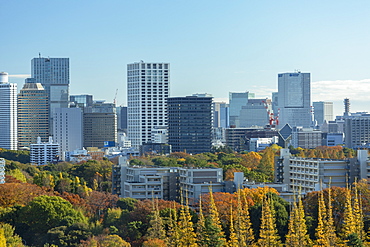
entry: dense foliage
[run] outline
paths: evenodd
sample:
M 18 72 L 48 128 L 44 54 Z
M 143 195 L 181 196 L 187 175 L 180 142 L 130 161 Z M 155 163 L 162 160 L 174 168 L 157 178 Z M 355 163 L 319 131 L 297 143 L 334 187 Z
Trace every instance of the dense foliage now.
M 139 201 L 131 198 L 120 198 L 110 193 L 112 168 L 112 162 L 105 159 L 100 161 L 93 160 L 77 164 L 64 162 L 42 166 L 34 166 L 21 162 L 21 152 L 6 161 L 6 179 L 7 183 L 0 185 L 0 246 L 48 246 L 204 246 L 288 246 L 367 246 L 370 209 L 370 189 L 367 181 L 359 181 L 351 189 L 333 187 L 322 191 L 308 193 L 305 197 L 299 198 L 291 205 L 279 197 L 277 191 L 268 187 L 255 189 L 243 189 L 234 194 L 224 193 L 212 193 L 203 195 L 199 203 L 190 207 L 175 202 L 155 199 Z M 274 158 L 279 154 L 280 148 L 275 145 L 261 152 L 250 152 L 236 153 L 226 148 L 210 153 L 191 155 L 180 152 L 165 156 L 145 156 L 129 160 L 132 165 L 172 166 L 185 167 L 218 167 L 224 169 L 224 180 L 233 180 L 233 173 L 240 170 L 250 181 L 263 182 L 271 181 L 273 177 Z M 337 147 L 319 147 L 311 150 L 291 148 L 291 152 L 296 156 L 333 159 L 352 158 L 354 154 L 353 150 Z M 1 154 L 13 153 L 1 150 Z

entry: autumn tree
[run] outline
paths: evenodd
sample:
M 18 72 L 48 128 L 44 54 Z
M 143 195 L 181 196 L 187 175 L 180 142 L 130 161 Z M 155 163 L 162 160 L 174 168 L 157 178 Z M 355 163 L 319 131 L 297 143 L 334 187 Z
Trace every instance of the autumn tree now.
M 267 147 L 264 151 L 261 159 L 257 169 L 261 172 L 267 175 L 270 181 L 274 180 L 273 179 L 274 171 L 274 162 L 275 154 L 273 150 L 269 147 Z
M 258 242 L 257 241 L 258 246 L 265 247 L 270 246 L 268 247 L 280 246 L 281 244 L 279 235 L 278 235 L 276 226 L 275 221 L 275 215 L 274 210 L 272 205 L 272 201 L 271 197 L 267 197 L 263 200 L 262 211 L 261 221 L 260 232 Z
M 219 212 L 218 214 L 217 208 L 215 204 L 211 187 L 209 188 L 210 192 L 209 194 L 210 200 L 210 206 L 209 213 L 205 220 L 206 231 L 207 237 L 207 242 L 208 240 L 207 246 L 212 247 L 220 247 L 225 245 L 226 243 L 225 235 L 224 234 L 219 217 Z
M 247 246 L 251 245 L 254 241 L 254 237 L 252 225 L 250 220 L 249 209 L 249 204 L 245 195 L 241 189 L 240 188 L 237 192 L 238 198 L 237 211 L 235 223 L 235 230 L 236 234 L 239 244 L 239 246 Z
M 307 232 L 307 229 L 305 217 L 301 196 L 299 194 L 298 199 L 298 203 L 294 202 L 293 207 L 290 214 L 289 226 L 288 233 L 286 237 L 286 241 L 285 243 L 287 247 L 289 246 L 293 247 L 301 245 L 302 246 L 308 246 L 312 243 Z
M 164 240 L 166 235 L 166 233 L 164 229 L 163 221 L 159 213 L 158 206 L 158 200 L 154 199 L 152 200 L 153 206 L 152 215 L 151 219 L 149 223 L 149 227 L 147 231 L 147 236 L 145 236 L 149 239 L 160 239 Z

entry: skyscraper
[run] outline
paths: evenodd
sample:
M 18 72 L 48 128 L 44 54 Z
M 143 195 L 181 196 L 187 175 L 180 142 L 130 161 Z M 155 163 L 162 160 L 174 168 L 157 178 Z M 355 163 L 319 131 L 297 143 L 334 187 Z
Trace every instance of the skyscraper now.
M 0 148 L 3 148 L 13 150 L 17 150 L 17 84 L 8 82 L 8 74 L 5 72 L 0 72 Z
M 83 114 L 81 108 L 57 108 L 54 110 L 53 123 L 54 129 L 53 134 L 53 138 L 55 142 L 59 144 L 59 153 L 64 161 L 66 157 L 65 153 L 79 149 L 82 149 L 83 145 Z
M 137 148 L 144 143 L 151 141 L 151 131 L 153 127 L 166 126 L 167 124 L 166 111 L 166 100 L 169 96 L 170 75 L 169 77 L 170 66 L 169 63 L 146 63 L 142 61 L 140 63 L 127 64 L 127 84 L 128 106 L 128 135 L 133 147 Z
M 324 121 L 330 122 L 328 121 L 333 121 L 334 117 L 333 116 L 333 102 L 326 102 L 321 101 L 317 102 L 313 102 L 314 116 L 314 120 L 318 123 L 316 124 L 321 125 L 325 122 Z
M 287 122 L 291 127 L 298 126 L 305 127 L 309 127 L 312 125 L 311 108 L 311 102 L 310 73 L 302 73 L 298 71 L 293 73 L 284 73 L 278 74 L 278 108 L 280 109 L 279 120 L 279 128 L 283 127 Z
M 31 143 L 36 143 L 39 136 L 42 142 L 48 141 L 49 133 L 49 116 L 48 97 L 46 92 L 43 87 L 40 83 L 34 83 L 33 80 L 26 79 L 26 82 L 18 95 L 18 147 L 21 148 L 25 147 L 29 148 Z
M 48 95 L 49 101 L 49 131 L 52 135 L 52 118 L 55 108 L 67 108 L 69 99 L 69 85 L 70 81 L 69 72 L 69 58 L 44 58 L 40 56 L 39 58 L 33 58 L 31 62 L 31 77 L 34 78 L 36 83 L 41 83 L 45 89 Z
M 240 127 L 241 126 L 240 119 L 242 107 L 247 105 L 248 101 L 248 99 L 254 98 L 256 94 L 248 92 L 230 92 L 229 95 L 229 122 L 230 126 L 236 127 Z
M 189 153 L 198 154 L 196 153 L 210 152 L 212 143 L 212 97 L 206 97 L 189 96 L 185 97 L 172 97 L 167 99 L 168 109 L 168 144 L 172 145 L 172 152 L 181 152 L 185 151 Z

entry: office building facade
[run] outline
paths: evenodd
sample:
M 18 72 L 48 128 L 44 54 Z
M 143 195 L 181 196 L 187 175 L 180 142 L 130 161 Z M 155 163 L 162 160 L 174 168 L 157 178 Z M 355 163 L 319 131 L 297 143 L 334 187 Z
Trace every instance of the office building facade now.
M 66 160 L 66 153 L 76 150 L 82 149 L 83 145 L 83 114 L 81 108 L 57 108 L 54 110 L 53 123 L 54 128 L 53 135 L 54 141 L 59 144 L 59 152 L 62 160 Z
M 83 113 L 83 138 L 84 136 L 83 144 L 84 148 L 91 147 L 103 148 L 105 144 L 104 142 L 117 142 L 117 134 L 116 113 Z
M 127 64 L 127 91 L 128 99 L 127 112 L 128 136 L 131 141 L 133 147 L 138 148 L 143 143 L 149 142 L 151 139 L 151 131 L 154 126 L 167 126 L 166 107 L 166 100 L 169 96 L 170 78 L 170 63 L 146 63 L 142 61 L 140 63 Z
M 287 122 L 291 127 L 300 126 L 306 128 L 312 126 L 311 105 L 311 98 L 310 73 L 293 72 L 295 73 L 284 73 L 278 74 L 278 97 L 279 121 L 279 127 L 283 127 Z
M 38 137 L 40 137 L 42 142 L 47 142 L 49 135 L 49 115 L 48 96 L 41 83 L 35 83 L 30 80 L 26 80 L 26 82 L 18 95 L 18 148 L 30 148 L 30 144 L 36 143 Z
M 345 138 L 345 146 L 349 148 L 357 149 L 368 148 L 370 147 L 370 116 L 359 116 L 355 117 L 345 118 L 345 130 L 344 134 Z
M 254 98 L 256 94 L 248 92 L 230 92 L 229 95 L 229 123 L 230 127 L 237 127 L 235 128 L 241 127 L 240 124 L 240 119 L 242 107 L 247 105 L 249 99 Z
M 314 118 L 316 124 L 320 126 L 326 121 L 326 122 L 333 121 L 334 117 L 333 110 L 333 102 L 326 102 L 321 101 L 317 102 L 313 102 Z
M 8 73 L 4 72 L 0 72 L 0 148 L 3 148 L 11 150 L 17 150 L 17 141 L 18 143 L 17 134 L 17 84 L 8 82 Z
M 31 59 L 31 76 L 35 81 L 37 83 L 41 83 L 48 95 L 49 103 L 49 133 L 52 134 L 52 122 L 53 124 L 52 118 L 55 108 L 67 108 L 69 101 L 69 85 L 70 81 L 69 68 L 69 58 L 45 58 L 40 56 L 40 57 Z
M 188 96 L 184 97 L 172 97 L 167 99 L 168 127 L 168 142 L 172 147 L 173 152 L 185 152 L 197 154 L 197 153 L 210 152 L 212 143 L 212 97 L 205 97 Z

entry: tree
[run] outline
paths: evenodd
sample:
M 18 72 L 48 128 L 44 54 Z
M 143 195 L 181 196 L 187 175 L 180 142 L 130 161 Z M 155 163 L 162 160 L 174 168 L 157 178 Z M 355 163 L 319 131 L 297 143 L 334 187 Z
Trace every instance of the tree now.
M 223 246 L 227 243 L 226 242 L 223 230 L 222 229 L 218 211 L 214 201 L 213 195 L 211 187 L 209 188 L 210 192 L 209 194 L 210 198 L 210 205 L 209 214 L 206 218 L 205 222 L 207 238 L 208 241 L 207 246 L 214 247 L 219 247 Z
M 326 230 L 326 218 L 327 220 L 326 212 L 326 208 L 324 199 L 323 195 L 323 191 L 320 191 L 318 203 L 318 220 L 317 218 L 318 224 L 316 230 L 316 245 L 319 246 L 330 246 L 329 242 L 326 235 L 325 236 Z
M 264 151 L 260 162 L 257 169 L 261 172 L 267 175 L 270 181 L 274 180 L 273 179 L 274 171 L 274 162 L 275 154 L 273 150 L 269 147 L 267 147 Z
M 0 184 L 0 207 L 9 207 L 13 206 L 17 204 L 20 205 L 24 205 L 28 204 L 31 200 L 38 196 L 43 195 L 50 194 L 38 186 L 33 184 L 23 183 L 7 183 L 3 184 Z
M 290 246 L 292 247 L 301 245 L 302 246 L 309 246 L 310 243 L 311 245 L 311 241 L 307 232 L 307 229 L 305 217 L 302 201 L 300 195 L 298 197 L 298 204 L 294 202 L 290 217 L 289 224 L 289 228 L 285 243 L 287 247 Z
M 235 232 L 234 223 L 232 208 L 232 205 L 230 208 L 230 224 L 229 228 L 230 230 L 229 239 L 227 243 L 227 246 L 230 247 L 237 247 L 239 246 L 239 242 L 237 236 Z
M 207 235 L 205 222 L 205 218 L 203 214 L 202 203 L 202 198 L 200 195 L 199 204 L 199 210 L 197 226 L 196 230 L 197 236 L 197 242 L 199 247 L 205 247 L 209 246 L 207 244 L 209 241 Z
M 179 246 L 184 247 L 193 247 L 197 246 L 196 239 L 196 235 L 194 232 L 193 224 L 192 219 L 188 205 L 187 201 L 187 205 L 180 208 L 180 212 L 178 225 L 179 237 Z
M 28 243 L 34 243 L 34 241 L 40 241 L 40 236 L 44 235 L 49 229 L 54 228 L 60 226 L 70 226 L 75 223 L 80 222 L 86 222 L 86 218 L 79 212 L 75 210 L 72 206 L 72 204 L 65 200 L 60 197 L 54 196 L 45 196 L 47 195 L 34 198 L 28 205 L 20 209 L 20 213 L 18 221 L 24 223 L 28 227 L 26 236 Z
M 164 240 L 166 235 L 166 233 L 164 229 L 163 221 L 159 213 L 158 204 L 158 200 L 154 199 L 152 200 L 153 206 L 152 215 L 151 219 L 149 223 L 149 227 L 147 231 L 147 236 L 145 236 L 149 239 L 160 239 Z
M 262 211 L 261 222 L 260 231 L 260 235 L 257 244 L 262 247 L 268 246 L 270 247 L 279 246 L 281 245 L 280 238 L 278 235 L 276 226 L 275 221 L 275 217 L 274 210 L 272 205 L 272 201 L 271 197 L 267 197 L 263 200 Z
M 0 228 L 0 246 L 6 247 L 7 245 L 5 236 L 4 229 Z
M 0 230 L 1 228 L 4 232 L 4 235 L 6 239 L 6 246 L 15 247 L 22 247 L 24 246 L 22 240 L 22 239 L 19 235 L 15 234 L 15 229 L 12 225 L 8 224 L 0 224 Z M 1 240 L 0 242 L 0 246 L 2 246 L 1 244 Z
M 240 246 L 248 246 L 252 245 L 254 241 L 254 237 L 252 225 L 250 220 L 249 209 L 248 201 L 247 200 L 243 190 L 239 189 L 237 192 L 238 196 L 237 215 L 236 214 L 235 227 L 236 235 Z
M 160 239 L 150 239 L 145 241 L 144 240 L 142 247 L 164 247 L 168 246 L 164 240 Z M 172 246 L 174 245 L 169 245 Z
M 118 199 L 116 204 L 117 206 L 118 207 L 124 210 L 133 211 L 135 208 L 136 204 L 138 201 L 137 199 L 126 197 L 128 198 L 120 198 Z

